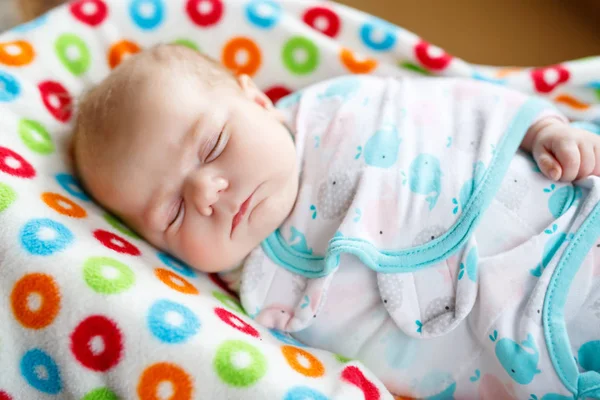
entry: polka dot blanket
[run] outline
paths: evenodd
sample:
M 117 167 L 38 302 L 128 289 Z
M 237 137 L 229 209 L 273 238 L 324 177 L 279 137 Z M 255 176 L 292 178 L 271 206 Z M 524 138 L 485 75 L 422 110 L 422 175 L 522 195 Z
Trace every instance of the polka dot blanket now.
M 543 68 L 513 69 L 475 66 L 452 56 L 411 33 L 376 18 L 333 3 L 298 0 L 77 0 L 0 36 L 0 400 L 70 399 L 101 400 L 118 399 L 365 399 L 393 399 L 374 375 L 359 363 L 325 351 L 308 348 L 284 334 L 262 328 L 244 313 L 237 299 L 213 276 L 201 275 L 170 256 L 154 249 L 89 199 L 65 162 L 65 145 L 73 120 L 74 103 L 83 90 L 100 81 L 127 56 L 159 42 L 177 42 L 206 52 L 237 73 L 249 73 L 273 100 L 314 82 L 351 72 L 402 76 L 428 74 L 470 77 L 511 86 L 552 99 L 567 115 L 594 130 L 600 120 L 600 58 L 584 59 Z

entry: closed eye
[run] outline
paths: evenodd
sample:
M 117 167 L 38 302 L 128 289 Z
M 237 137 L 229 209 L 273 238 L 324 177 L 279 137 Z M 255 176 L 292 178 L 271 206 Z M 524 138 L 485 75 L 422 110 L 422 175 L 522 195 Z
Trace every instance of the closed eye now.
M 206 158 L 205 163 L 209 163 L 215 160 L 220 156 L 228 142 L 228 137 L 225 133 L 225 126 L 221 131 L 217 139 L 215 144 Z
M 183 200 L 180 200 L 178 204 L 177 212 L 175 214 L 168 224 L 168 227 L 170 227 L 175 224 L 175 223 L 180 217 L 183 213 L 184 209 L 184 204 Z

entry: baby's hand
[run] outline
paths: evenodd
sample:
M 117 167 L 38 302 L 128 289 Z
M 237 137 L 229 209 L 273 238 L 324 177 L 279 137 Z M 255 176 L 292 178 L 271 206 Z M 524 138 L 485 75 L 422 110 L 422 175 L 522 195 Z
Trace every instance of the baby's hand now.
M 548 118 L 540 121 L 531 128 L 523 142 L 523 147 L 531 151 L 541 171 L 549 178 L 556 181 L 571 181 L 581 179 L 593 175 L 600 176 L 600 136 L 584 130 L 572 127 L 564 122 L 555 118 Z

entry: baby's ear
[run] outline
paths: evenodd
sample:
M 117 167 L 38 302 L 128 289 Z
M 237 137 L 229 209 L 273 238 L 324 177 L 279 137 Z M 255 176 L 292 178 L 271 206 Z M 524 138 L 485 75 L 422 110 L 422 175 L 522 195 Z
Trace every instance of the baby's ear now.
M 260 90 L 249 76 L 245 74 L 242 74 L 237 77 L 238 83 L 241 89 L 245 96 L 272 114 L 275 118 L 281 122 L 283 122 L 284 118 L 282 114 L 274 106 L 272 102 L 266 94 Z

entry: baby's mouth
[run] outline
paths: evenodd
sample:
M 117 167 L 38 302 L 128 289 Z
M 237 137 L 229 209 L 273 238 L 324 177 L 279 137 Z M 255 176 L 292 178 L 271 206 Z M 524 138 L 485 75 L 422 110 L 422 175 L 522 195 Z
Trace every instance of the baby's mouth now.
M 231 235 L 229 236 L 232 236 L 235 229 L 239 224 L 242 220 L 247 211 L 254 193 L 253 193 L 241 204 L 240 209 L 235 215 L 233 218 L 232 222 Z

